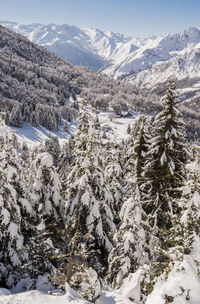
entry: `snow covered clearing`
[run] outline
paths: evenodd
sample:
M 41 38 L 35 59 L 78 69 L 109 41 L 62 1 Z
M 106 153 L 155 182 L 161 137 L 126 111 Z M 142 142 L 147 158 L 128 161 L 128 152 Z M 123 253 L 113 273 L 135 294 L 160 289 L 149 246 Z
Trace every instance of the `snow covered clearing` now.
M 56 135 L 58 138 L 61 145 L 69 138 L 70 134 L 76 133 L 78 123 L 75 121 L 69 123 L 69 133 L 63 132 L 63 125 L 60 126 L 59 130 L 55 132 L 48 130 L 44 127 L 41 126 L 37 127 L 32 126 L 28 123 L 24 122 L 22 128 L 12 127 L 5 126 L 14 130 L 20 143 L 26 142 L 28 146 L 32 146 L 40 143 L 44 141 L 51 135 Z M 135 113 L 133 116 L 127 117 L 120 117 L 115 115 L 113 111 L 100 111 L 98 116 L 102 130 L 105 129 L 107 136 L 115 141 L 120 142 L 123 138 L 124 140 L 128 139 L 129 135 L 127 132 L 128 125 L 130 124 L 130 127 L 134 123 L 134 119 L 139 115 Z
M 61 295 L 55 293 L 51 295 L 39 290 L 34 290 L 26 292 L 15 294 L 11 294 L 9 290 L 2 288 L 0 290 L 0 303 L 3 304 L 48 304 L 87 304 L 92 303 L 85 300 L 77 293 L 71 289 L 64 295 L 60 294 Z M 105 291 L 100 294 L 99 299 L 94 304 L 137 304 L 132 301 L 116 292 L 111 292 Z
M 127 132 L 128 125 L 130 124 L 130 126 L 134 123 L 134 119 L 139 115 L 135 113 L 133 116 L 127 117 L 120 117 L 116 115 L 115 115 L 113 111 L 109 111 L 105 112 L 101 111 L 98 115 L 99 120 L 102 128 L 106 130 L 107 130 L 107 135 L 112 139 L 117 142 L 120 142 L 123 138 L 124 140 L 128 139 L 129 135 Z
M 134 304 L 134 302 L 133 302 L 127 298 L 122 295 L 119 294 L 115 292 L 102 292 L 102 293 L 99 298 L 95 303 L 96 304 Z
M 48 130 L 44 127 L 40 126 L 38 127 L 34 127 L 32 126 L 28 123 L 24 122 L 22 128 L 12 127 L 10 129 L 14 130 L 20 143 L 26 142 L 29 146 L 37 144 L 42 142 L 46 139 L 51 135 L 55 135 L 59 137 L 58 138 L 61 145 L 69 137 L 70 133 L 68 135 L 67 133 L 63 131 L 62 126 L 59 131 L 55 132 Z M 77 123 L 75 122 L 71 122 L 69 128 L 71 133 L 73 133 L 76 131 L 76 127 Z

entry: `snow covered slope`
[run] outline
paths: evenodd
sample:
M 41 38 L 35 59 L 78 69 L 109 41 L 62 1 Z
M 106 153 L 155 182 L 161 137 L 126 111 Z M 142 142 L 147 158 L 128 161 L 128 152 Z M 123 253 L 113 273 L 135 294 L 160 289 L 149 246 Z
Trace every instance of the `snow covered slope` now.
M 6 126 L 6 128 L 14 130 L 19 142 L 22 145 L 24 141 L 29 147 L 37 145 L 40 143 L 45 141 L 51 135 L 56 135 L 58 138 L 61 145 L 62 145 L 68 140 L 69 136 L 77 131 L 77 127 L 78 121 L 69 122 L 69 133 L 63 132 L 63 125 L 59 126 L 59 130 L 54 132 L 46 129 L 46 128 L 41 126 L 37 127 L 32 126 L 28 123 L 24 122 L 22 128 Z M 103 111 L 98 114 L 98 116 L 101 128 L 103 131 L 105 128 L 107 137 L 114 141 L 121 142 L 122 139 L 126 140 L 130 136 L 127 132 L 128 125 L 132 126 L 134 124 L 135 118 L 139 117 L 139 114 L 135 114 L 134 116 L 121 118 L 116 116 L 113 111 Z M 112 116 L 112 121 L 110 120 Z
M 129 54 L 133 53 L 147 43 L 153 39 L 141 39 L 129 37 L 125 35 L 108 31 L 103 31 L 93 28 L 85 28 L 81 29 L 75 26 L 66 24 L 59 25 L 53 24 L 44 25 L 40 24 L 21 25 L 14 22 L 0 21 L 0 24 L 12 30 L 25 36 L 30 40 L 45 47 L 49 50 L 64 58 L 74 65 L 84 65 L 89 66 L 95 70 L 99 70 L 100 68 L 110 66 L 108 65 L 114 66 L 125 60 Z
M 192 27 L 179 33 L 173 34 L 166 34 L 161 36 L 143 39 L 129 37 L 125 35 L 92 28 L 87 28 L 81 29 L 75 26 L 65 24 L 61 25 L 51 24 L 45 25 L 39 24 L 21 25 L 13 22 L 1 21 L 1 24 L 27 37 L 32 41 L 37 43 L 56 53 L 70 62 L 75 65 L 85 65 L 114 77 L 119 78 L 136 83 L 138 85 L 150 88 L 160 93 L 159 85 L 165 83 L 170 75 L 174 75 L 179 83 L 179 87 L 190 93 L 193 92 L 193 96 L 200 91 L 199 87 L 200 77 L 199 73 L 200 57 L 200 28 Z
M 128 55 L 123 61 L 117 63 L 113 66 L 104 71 L 116 77 L 123 76 L 129 74 L 135 74 L 145 70 L 147 70 L 159 62 L 169 61 L 171 59 L 177 57 L 182 56 L 182 51 L 185 50 L 189 51 L 193 49 L 200 41 L 200 29 L 192 27 L 180 33 L 174 34 L 168 34 L 152 39 L 146 40 L 144 44 L 139 48 L 133 52 Z
M 144 304 L 163 304 L 167 303 L 178 304 L 200 304 L 200 281 L 196 269 L 196 265 L 190 256 L 186 256 L 182 262 L 176 262 L 173 269 L 165 279 L 162 277 L 156 284 L 153 291 L 147 298 Z M 46 304 L 87 304 L 92 303 L 85 300 L 75 291 L 69 287 L 68 287 L 64 296 L 58 292 L 53 292 L 50 296 L 47 291 L 35 290 L 24 292 L 12 293 L 8 290 L 4 288 L 0 288 L 0 303 L 3 304 Z M 120 290 L 111 291 L 102 291 L 99 297 L 94 304 L 135 304 L 140 302 L 138 297 L 136 303 L 133 299 L 139 292 L 140 287 L 136 290 L 135 274 L 130 274 L 130 282 L 127 278 Z
M 0 24 L 25 36 L 30 40 L 45 47 L 49 50 L 64 58 L 74 65 L 85 65 L 97 70 L 101 68 L 112 59 L 118 57 L 120 61 L 126 52 L 127 54 L 138 48 L 141 44 L 139 40 L 120 34 L 116 34 L 111 32 L 104 32 L 100 30 L 91 28 L 80 29 L 75 26 L 65 24 L 61 25 L 51 24 L 46 25 L 38 24 L 22 25 L 12 22 L 1 21 Z M 124 44 L 128 45 L 124 49 Z

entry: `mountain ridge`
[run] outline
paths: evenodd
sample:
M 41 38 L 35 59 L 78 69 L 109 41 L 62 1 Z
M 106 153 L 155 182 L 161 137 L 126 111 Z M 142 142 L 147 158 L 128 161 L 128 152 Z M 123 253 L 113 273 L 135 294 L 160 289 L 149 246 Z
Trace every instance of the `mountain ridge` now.
M 0 24 L 25 36 L 31 41 L 41 45 L 74 65 L 83 65 L 88 66 L 94 70 L 112 77 L 116 79 L 122 79 L 152 90 L 156 92 L 160 90 L 160 84 L 165 84 L 169 76 L 174 75 L 177 81 L 180 85 L 179 87 L 185 95 L 185 89 L 194 98 L 200 91 L 195 87 L 187 86 L 187 78 L 190 78 L 196 87 L 200 80 L 198 73 L 198 67 L 200 64 L 198 56 L 198 52 L 200 52 L 200 27 L 190 27 L 176 34 L 168 33 L 163 35 L 144 38 L 134 38 L 123 34 L 91 28 L 85 28 L 81 29 L 73 25 L 63 24 L 57 25 L 53 23 L 45 25 L 37 23 L 26 25 L 21 25 L 15 22 L 4 21 L 0 21 Z
M 136 74 L 137 79 L 131 79 L 135 75 L 129 75 L 130 79 L 126 79 L 128 81 L 118 81 L 102 73 L 98 74 L 86 67 L 82 66 L 73 66 L 61 58 L 51 53 L 43 47 L 36 44 L 30 41 L 25 37 L 0 25 L 0 61 L 1 65 L 0 78 L 1 82 L 0 89 L 0 106 L 4 112 L 10 113 L 8 119 L 11 124 L 18 127 L 22 122 L 21 115 L 25 121 L 37 126 L 41 125 L 46 127 L 51 130 L 57 130 L 62 116 L 65 121 L 73 119 L 77 115 L 76 106 L 76 95 L 79 96 L 94 108 L 98 109 L 111 107 L 117 114 L 121 115 L 125 112 L 133 111 L 152 115 L 160 109 L 160 98 L 166 91 L 168 74 L 172 74 L 170 68 L 173 64 L 169 65 L 169 73 L 166 73 L 166 68 L 162 71 L 163 79 L 159 78 L 157 71 L 149 69 Z M 200 53 L 197 44 L 197 49 L 193 50 L 193 55 L 192 60 L 196 60 L 196 70 L 192 71 L 194 78 L 185 77 L 177 83 L 179 90 L 181 87 L 181 98 L 186 102 L 181 107 L 184 118 L 187 122 L 188 133 L 190 138 L 196 138 L 196 134 L 199 134 L 199 103 L 200 89 L 198 71 Z M 145 78 L 149 75 L 145 75 L 141 81 L 141 74 L 149 73 L 150 70 L 152 78 L 149 79 L 149 88 L 145 88 Z M 186 71 L 191 69 L 190 62 L 187 56 L 182 63 L 186 67 Z M 71 97 L 74 99 L 74 104 L 68 103 Z M 157 76 L 157 83 L 153 83 Z
M 69 25 L 65 24 L 61 25 L 55 25 L 54 23 L 46 25 L 39 24 L 21 25 L 15 22 L 0 21 L 0 24 L 25 36 L 33 42 L 39 44 L 67 60 L 74 65 L 85 65 L 90 67 L 96 71 L 103 67 L 106 64 L 118 56 L 118 51 L 120 57 L 120 46 L 125 43 L 130 43 L 130 50 L 133 50 L 142 45 L 139 39 L 130 37 L 119 33 L 115 33 L 107 31 L 102 31 L 98 29 L 90 28 L 79 29 L 79 28 L 73 25 Z M 73 57 L 69 54 L 73 54 Z

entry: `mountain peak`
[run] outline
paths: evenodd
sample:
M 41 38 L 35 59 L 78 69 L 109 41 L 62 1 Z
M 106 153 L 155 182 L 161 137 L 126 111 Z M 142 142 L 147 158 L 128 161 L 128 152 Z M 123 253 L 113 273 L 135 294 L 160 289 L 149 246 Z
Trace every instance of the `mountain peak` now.
M 96 71 L 100 71 L 116 78 L 122 77 L 139 83 L 151 85 L 153 83 L 158 82 L 166 77 L 165 74 L 167 67 L 170 67 L 169 72 L 176 75 L 179 80 L 192 74 L 196 76 L 197 56 L 193 54 L 199 50 L 200 36 L 200 28 L 196 27 L 190 27 L 178 33 L 168 33 L 163 35 L 140 39 L 121 34 L 90 27 L 91 28 L 80 28 L 74 25 L 52 23 L 45 25 L 37 23 L 26 25 L 21 25 L 15 22 L 4 21 L 0 21 L 2 25 L 24 35 L 30 40 L 39 44 L 67 60 L 74 65 L 83 65 L 88 66 Z M 187 65 L 181 68 L 180 64 L 187 56 L 193 58 L 190 67 Z M 160 71 L 152 75 L 154 69 Z

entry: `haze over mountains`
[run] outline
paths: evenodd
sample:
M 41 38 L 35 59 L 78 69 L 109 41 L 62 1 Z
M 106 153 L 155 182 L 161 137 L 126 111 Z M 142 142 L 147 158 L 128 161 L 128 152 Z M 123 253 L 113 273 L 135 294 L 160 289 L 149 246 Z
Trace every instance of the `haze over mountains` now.
M 180 83 L 180 87 L 184 87 L 185 93 L 189 90 L 193 97 L 200 89 L 198 84 L 199 80 L 200 46 L 200 32 L 199 28 L 192 27 L 177 34 L 168 34 L 160 36 L 143 39 L 129 37 L 122 34 L 102 31 L 98 29 L 88 28 L 81 29 L 75 26 L 65 24 L 61 25 L 51 24 L 45 25 L 39 24 L 21 25 L 17 23 L 5 21 L 1 21 L 0 23 L 10 29 L 22 34 L 32 41 L 41 45 L 67 60 L 74 65 L 85 65 L 90 67 L 96 71 L 100 71 L 116 78 L 122 78 L 153 89 L 159 89 L 159 84 L 165 82 L 169 75 L 174 74 Z

